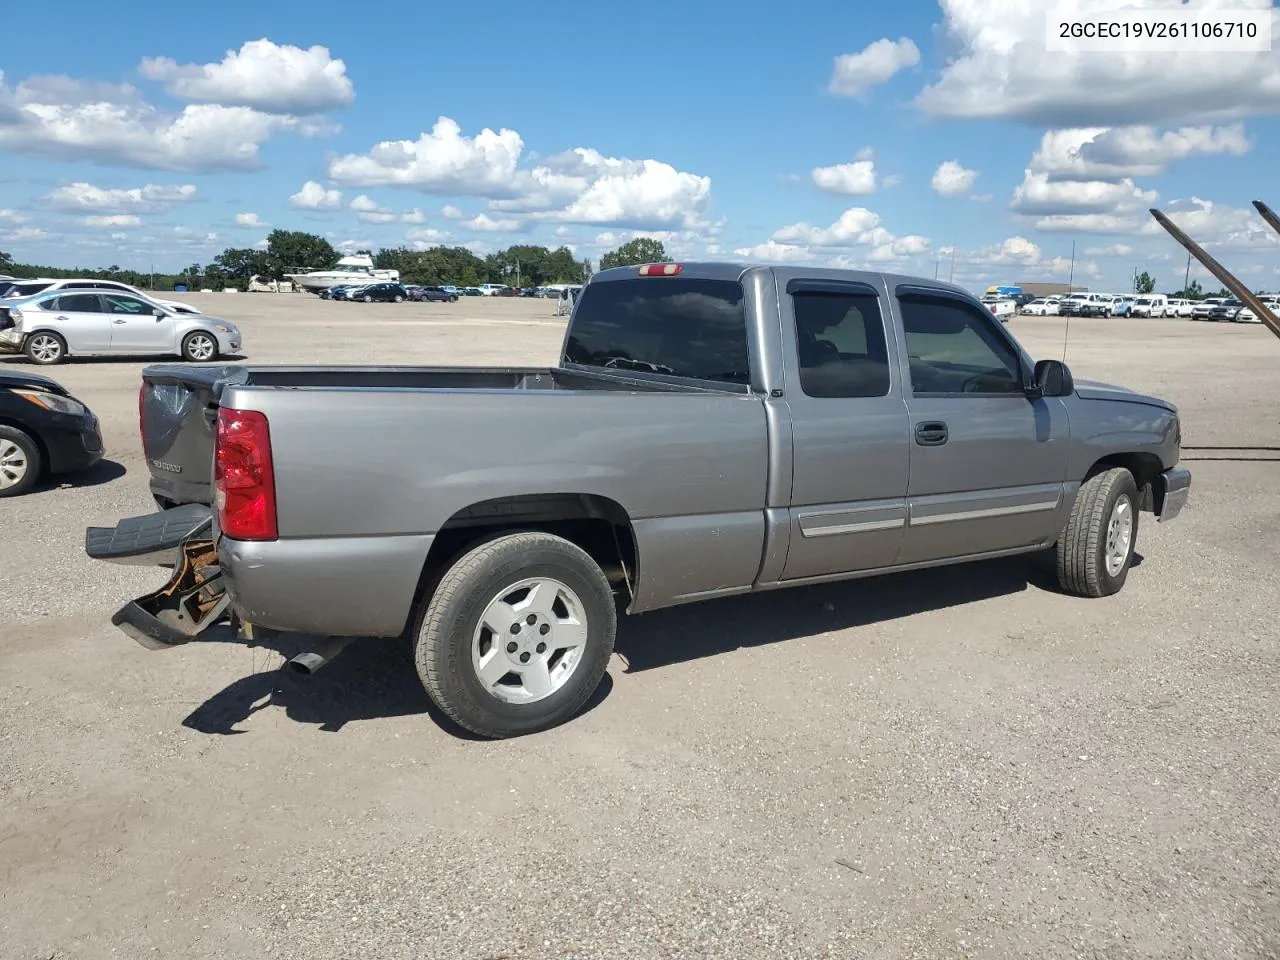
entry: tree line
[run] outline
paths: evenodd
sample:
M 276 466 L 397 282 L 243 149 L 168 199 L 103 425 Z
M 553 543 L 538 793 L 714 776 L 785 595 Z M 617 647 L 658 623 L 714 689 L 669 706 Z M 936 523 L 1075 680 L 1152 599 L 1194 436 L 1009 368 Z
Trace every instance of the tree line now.
M 219 291 L 229 288 L 245 290 L 254 276 L 264 281 L 285 280 L 286 274 L 333 268 L 343 254 L 322 237 L 304 232 L 275 229 L 269 234 L 265 248 L 226 248 L 208 264 L 194 263 L 178 273 L 148 273 L 113 265 L 96 268 L 59 268 L 15 262 L 9 254 L 0 251 L 0 273 L 18 277 L 82 277 L 117 280 L 145 289 L 172 290 L 179 284 L 195 290 L 207 288 Z M 370 255 L 376 268 L 399 270 L 401 281 L 408 284 L 474 286 L 484 283 L 504 283 L 514 286 L 539 286 L 558 283 L 584 283 L 592 273 L 590 260 L 579 261 L 566 245 L 553 250 L 541 245 L 518 244 L 483 257 L 461 246 L 439 246 L 420 251 L 406 246 L 358 251 Z M 660 241 L 639 237 L 603 255 L 600 268 L 669 260 Z

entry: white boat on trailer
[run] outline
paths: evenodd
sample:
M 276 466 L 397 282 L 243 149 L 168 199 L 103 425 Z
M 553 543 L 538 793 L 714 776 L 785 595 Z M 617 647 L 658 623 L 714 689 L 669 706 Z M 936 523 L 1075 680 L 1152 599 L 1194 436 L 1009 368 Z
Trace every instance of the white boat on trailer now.
M 342 257 L 334 268 L 301 273 L 284 274 L 286 278 L 305 291 L 315 293 L 335 286 L 382 281 L 399 281 L 399 271 L 392 269 L 376 269 L 370 256 L 361 254 Z

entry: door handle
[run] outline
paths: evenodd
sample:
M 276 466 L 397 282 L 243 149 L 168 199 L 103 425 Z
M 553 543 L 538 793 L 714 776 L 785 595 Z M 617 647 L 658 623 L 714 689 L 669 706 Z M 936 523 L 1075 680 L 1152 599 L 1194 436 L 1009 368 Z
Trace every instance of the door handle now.
M 59 321 L 67 321 L 69 318 L 65 316 L 61 315 L 59 315 L 54 318 Z
M 123 318 L 119 319 L 117 319 L 113 321 L 113 323 L 118 324 L 123 324 L 127 322 L 127 319 Z
M 949 436 L 948 427 L 944 422 L 936 421 L 920 422 L 915 429 L 915 438 L 917 443 L 924 446 L 933 446 L 945 444 Z

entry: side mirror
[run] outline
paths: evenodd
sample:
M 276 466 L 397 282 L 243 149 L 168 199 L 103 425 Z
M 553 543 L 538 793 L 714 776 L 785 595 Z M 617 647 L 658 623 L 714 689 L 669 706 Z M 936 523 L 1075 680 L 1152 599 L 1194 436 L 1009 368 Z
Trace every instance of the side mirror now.
M 162 318 L 168 315 L 167 314 L 166 311 L 160 308 L 153 309 L 153 316 L 157 318 Z
M 1074 391 L 1073 377 L 1065 364 L 1056 360 L 1041 360 L 1035 364 L 1031 395 L 1035 397 L 1062 397 L 1071 395 Z

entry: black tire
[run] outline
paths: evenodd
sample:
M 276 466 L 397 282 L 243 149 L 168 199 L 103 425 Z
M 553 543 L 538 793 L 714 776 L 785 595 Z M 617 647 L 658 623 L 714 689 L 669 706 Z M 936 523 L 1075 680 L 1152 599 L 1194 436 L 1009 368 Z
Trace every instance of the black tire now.
M 368 295 L 364 295 L 362 299 L 364 303 L 372 303 L 372 297 Z
M 459 298 L 455 295 L 453 295 L 449 297 L 449 302 L 457 302 Z
M 1088 479 L 1081 487 L 1055 549 L 1057 578 L 1060 588 L 1065 592 L 1079 596 L 1096 598 L 1114 595 L 1124 586 L 1137 542 L 1140 512 L 1137 485 L 1131 473 L 1124 468 L 1111 468 L 1098 473 Z M 1107 559 L 1109 525 L 1117 504 L 1123 498 L 1128 498 L 1128 509 L 1132 518 L 1132 528 L 1127 552 L 1123 564 L 1115 575 L 1108 570 Z
M 30 490 L 40 479 L 44 468 L 43 457 L 38 443 L 26 432 L 15 427 L 0 424 L 0 459 L 0 491 L 0 498 L 19 496 Z M 17 472 L 15 458 L 3 456 L 6 449 L 11 449 L 11 445 L 17 447 L 19 452 L 17 456 L 21 458 L 22 470 L 21 474 L 12 485 L 5 485 L 13 480 L 12 474 Z
M 196 330 L 186 335 L 183 339 L 180 347 L 182 358 L 188 362 L 211 362 L 217 360 L 219 353 L 217 340 L 215 336 L 204 331 Z M 193 357 L 192 346 L 198 337 L 208 340 L 212 345 L 212 352 L 210 356 L 203 358 Z
M 67 345 L 65 340 L 61 335 L 48 331 L 38 331 L 28 337 L 24 346 L 24 353 L 30 362 L 40 365 L 56 365 L 65 362 L 67 355 Z M 56 354 L 50 353 L 42 348 L 42 344 L 51 343 L 56 345 Z
M 442 576 L 429 599 L 423 603 L 414 634 L 415 661 L 419 676 L 431 700 L 458 725 L 478 735 L 495 739 L 540 732 L 569 720 L 580 710 L 600 684 L 613 651 L 617 613 L 610 585 L 597 563 L 582 549 L 561 537 L 539 532 L 523 532 L 504 535 L 476 546 L 458 558 Z M 552 577 L 578 594 L 588 634 L 577 665 L 561 687 L 543 699 L 528 703 L 511 703 L 491 694 L 482 683 L 472 662 L 472 645 L 487 604 L 525 578 Z
M 394 298 L 394 302 L 399 303 L 403 302 L 404 297 L 400 295 L 396 295 Z

